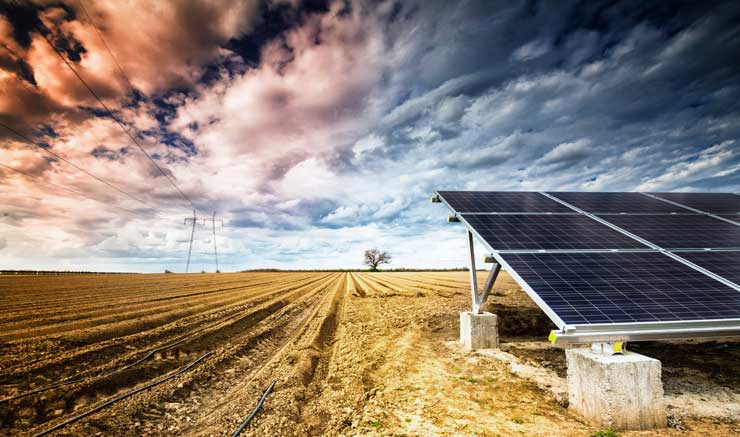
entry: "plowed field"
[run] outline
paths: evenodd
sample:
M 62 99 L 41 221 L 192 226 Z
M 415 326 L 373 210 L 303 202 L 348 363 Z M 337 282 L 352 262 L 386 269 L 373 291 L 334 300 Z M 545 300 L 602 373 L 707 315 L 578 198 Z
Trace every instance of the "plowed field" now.
M 277 381 L 264 406 L 242 435 L 493 435 L 589 436 L 597 431 L 570 413 L 560 391 L 564 375 L 564 352 L 544 342 L 550 323 L 506 274 L 501 274 L 487 308 L 501 315 L 502 352 L 469 354 L 457 345 L 459 311 L 467 309 L 469 292 L 466 272 L 390 273 L 255 272 L 239 274 L 30 276 L 0 277 L 0 423 L 2 435 L 35 435 L 52 429 L 51 435 L 230 435 L 254 407 L 263 391 L 273 381 Z M 643 344 L 642 351 L 663 360 L 672 427 L 656 431 L 624 433 L 619 435 L 730 435 L 740 432 L 740 396 L 740 346 L 734 342 Z M 710 358 L 692 361 L 685 356 L 688 348 Z M 684 354 L 672 368 L 670 355 Z M 712 393 L 721 395 L 717 411 Z

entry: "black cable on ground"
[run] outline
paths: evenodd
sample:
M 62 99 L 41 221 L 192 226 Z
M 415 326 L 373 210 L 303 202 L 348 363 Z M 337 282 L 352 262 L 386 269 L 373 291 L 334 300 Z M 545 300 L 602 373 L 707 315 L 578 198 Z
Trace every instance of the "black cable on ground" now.
M 145 355 L 143 357 L 132 363 L 105 373 L 99 375 L 95 375 L 75 377 L 73 376 L 65 378 L 55 383 L 25 392 L 21 393 L 17 395 L 0 399 L 0 404 L 50 390 L 63 386 L 85 381 L 92 379 L 102 379 L 138 365 L 145 361 L 156 353 L 173 347 L 185 342 L 189 338 L 184 338 L 174 343 L 168 344 L 151 350 Z
M 38 437 L 43 436 L 58 430 L 70 424 L 101 410 L 106 407 L 114 403 L 167 381 L 187 371 L 215 352 L 211 351 L 203 355 L 194 361 L 172 374 L 168 376 L 152 382 L 141 387 L 127 392 L 115 397 L 92 409 L 73 417 L 46 430 L 34 435 L 34 437 Z
M 272 382 L 265 391 L 254 409 L 250 414 L 234 432 L 230 437 L 235 437 L 239 436 L 241 432 L 245 429 L 261 408 L 266 398 L 272 390 L 276 383 L 276 380 L 273 380 Z

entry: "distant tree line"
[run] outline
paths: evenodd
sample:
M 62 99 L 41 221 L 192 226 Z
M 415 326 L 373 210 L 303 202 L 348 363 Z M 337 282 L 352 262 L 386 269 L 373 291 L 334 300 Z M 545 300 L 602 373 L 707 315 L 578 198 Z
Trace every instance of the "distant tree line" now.
M 62 271 L 36 270 L 0 270 L 0 275 L 38 275 L 61 276 L 81 275 L 124 274 L 134 274 L 136 273 L 124 272 L 108 272 L 86 271 L 78 271 L 66 270 Z

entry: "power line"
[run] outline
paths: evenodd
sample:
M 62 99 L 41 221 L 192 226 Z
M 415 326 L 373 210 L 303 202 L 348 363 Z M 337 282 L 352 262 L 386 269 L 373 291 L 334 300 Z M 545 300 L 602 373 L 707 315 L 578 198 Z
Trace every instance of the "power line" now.
M 113 207 L 144 218 L 150 218 L 143 215 L 136 211 L 125 208 L 115 205 L 110 205 L 103 201 L 96 199 L 76 190 L 70 189 L 46 180 L 45 179 L 22 171 L 10 166 L 0 163 L 0 167 L 2 167 L 27 177 L 39 180 L 40 181 L 49 185 L 76 195 Z
M 130 79 L 123 69 L 110 47 L 107 43 L 102 33 L 94 21 L 85 8 L 82 0 L 78 0 L 78 4 L 90 23 L 94 28 L 96 32 L 122 76 L 130 88 L 135 89 Z M 198 219 L 196 210 L 194 209 L 192 218 L 185 218 L 184 223 L 187 224 L 188 220 L 192 220 L 192 226 L 186 266 L 186 273 L 189 272 L 195 227 Z M 219 272 L 218 254 L 216 232 L 216 222 L 219 221 L 223 228 L 223 220 L 216 220 L 216 213 L 214 210 L 213 215 L 210 219 L 212 226 L 214 250 L 214 256 L 216 268 L 216 272 Z M 204 225 L 208 219 L 202 219 Z M 187 112 L 186 106 L 181 107 Z M 194 119 L 191 114 L 188 113 L 191 119 Z
M 80 7 L 90 23 L 94 28 L 100 40 L 101 40 L 113 61 L 116 64 L 117 68 L 128 85 L 129 89 L 136 90 L 129 77 L 124 70 L 108 44 L 99 28 L 88 13 L 82 1 L 83 0 L 77 0 Z M 188 115 L 192 122 L 197 120 L 187 108 L 187 105 L 183 105 L 178 108 L 181 109 Z
M 117 187 L 111 183 L 97 176 L 49 149 L 38 144 L 23 134 L 9 126 L 1 122 L 0 121 L 0 126 L 8 130 L 24 141 L 38 148 L 75 168 L 80 171 L 115 190 L 159 213 L 161 213 L 161 211 L 139 198 Z
M 134 89 L 134 88 L 129 78 L 124 71 L 121 66 L 119 62 L 113 53 L 109 45 L 108 45 L 98 27 L 92 19 L 85 8 L 82 0 L 78 0 L 78 4 L 87 18 L 94 28 L 98 36 L 103 43 L 106 49 L 116 65 L 118 69 L 128 84 L 129 88 Z
M 171 177 L 164 171 L 141 145 L 120 120 L 112 112 L 98 95 L 87 83 L 57 48 L 37 25 L 36 29 L 55 52 L 85 87 L 96 99 L 106 111 L 109 115 L 132 141 L 147 157 L 151 162 L 178 192 L 184 200 L 191 205 L 193 209 L 197 210 L 197 208 L 190 198 L 179 188 Z

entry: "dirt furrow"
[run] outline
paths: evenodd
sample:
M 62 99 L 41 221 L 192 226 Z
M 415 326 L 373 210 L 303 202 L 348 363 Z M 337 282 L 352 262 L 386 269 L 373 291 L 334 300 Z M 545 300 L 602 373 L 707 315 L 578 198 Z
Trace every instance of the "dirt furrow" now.
M 148 394 L 134 406 L 121 405 L 115 408 L 127 409 L 126 416 L 138 419 L 121 421 L 114 435 L 123 435 L 171 432 L 190 434 L 184 430 L 199 418 L 209 413 L 219 415 L 217 406 L 228 401 L 234 390 L 245 385 L 281 351 L 289 338 L 305 324 L 308 314 L 336 283 L 337 275 L 333 275 L 325 282 L 319 284 L 301 298 L 272 313 L 246 332 L 209 342 L 216 347 L 214 356 L 201 368 L 188 375 L 184 375 L 177 384 L 167 384 Z M 94 418 L 81 427 L 96 427 L 99 419 Z M 106 414 L 119 416 L 114 408 Z M 204 405 L 205 400 L 213 404 Z M 106 424 L 111 420 L 109 415 Z
M 54 371 L 70 372 L 76 369 L 74 362 L 79 361 L 108 363 L 111 357 L 116 357 L 142 353 L 141 348 L 150 348 L 155 340 L 158 344 L 171 341 L 182 332 L 190 332 L 204 325 L 213 325 L 234 316 L 234 314 L 259 304 L 275 295 L 292 291 L 304 287 L 308 287 L 327 276 L 313 276 L 301 284 L 292 284 L 289 288 L 267 289 L 262 289 L 255 294 L 246 296 L 236 305 L 216 308 L 209 311 L 182 318 L 168 324 L 141 331 L 129 336 L 120 336 L 113 339 L 94 343 L 89 346 L 78 347 L 71 351 L 44 355 L 44 360 L 20 362 L 16 367 L 11 367 L 11 363 L 4 363 L 8 368 L 4 370 L 2 381 L 6 385 L 11 377 L 18 381 L 30 381 L 23 375 L 34 374 L 43 374 L 47 379 L 55 375 Z M 28 353 L 17 353 L 18 358 L 29 357 Z M 61 378 L 66 375 L 62 374 L 54 378 Z
M 34 413 L 27 409 L 35 408 L 35 423 L 42 423 L 51 419 L 50 424 L 60 421 L 57 417 L 87 408 L 92 405 L 99 403 L 123 389 L 144 383 L 182 365 L 193 357 L 246 333 L 250 332 L 253 327 L 282 308 L 315 293 L 315 287 L 308 290 L 300 289 L 288 295 L 279 297 L 258 307 L 238 319 L 206 331 L 177 345 L 176 347 L 157 355 L 153 359 L 139 366 L 114 374 L 65 387 L 61 396 L 49 396 L 49 402 L 29 400 L 21 400 L 14 405 L 13 411 L 19 411 L 29 414 Z M 323 281 L 318 287 L 328 286 L 334 278 L 325 276 Z M 28 417 L 23 416 L 19 418 L 21 422 Z
M 34 310 L 29 313 L 17 313 L 0 324 L 8 329 L 12 329 L 12 325 L 18 323 L 22 326 L 33 327 L 35 320 L 41 319 L 45 321 L 44 325 L 49 325 L 82 319 L 89 319 L 94 317 L 113 313 L 124 304 L 128 311 L 149 306 L 164 306 L 169 303 L 175 305 L 184 301 L 188 302 L 207 299 L 247 287 L 271 286 L 275 281 L 274 279 L 259 282 L 249 281 L 236 281 L 219 284 L 205 284 L 194 286 L 187 284 L 171 289 L 171 293 L 152 293 L 143 291 L 133 296 L 116 296 L 116 299 L 105 299 L 100 302 L 85 301 L 80 303 L 65 300 L 59 303 L 56 310 L 52 307 L 48 310 Z M 281 278 L 279 282 L 301 282 L 305 278 Z M 59 311 L 58 306 L 70 309 Z
M 84 305 L 75 305 L 74 302 L 66 301 L 62 302 L 64 306 L 69 309 L 60 311 L 59 308 L 52 308 L 47 311 L 35 310 L 25 313 L 17 313 L 13 316 L 2 319 L 0 325 L 5 331 L 12 330 L 15 325 L 25 328 L 42 325 L 47 326 L 78 319 L 89 319 L 120 310 L 121 302 L 111 299 L 107 299 L 100 303 L 90 303 L 86 300 Z M 227 292 L 232 292 L 236 290 L 242 290 L 248 287 L 252 289 L 262 286 L 274 285 L 275 279 L 257 282 L 243 281 L 231 281 L 214 286 L 214 284 L 187 287 L 188 290 L 196 290 L 183 293 L 181 287 L 172 289 L 179 292 L 169 294 L 163 292 L 146 296 L 142 293 L 133 297 L 125 298 L 126 307 L 127 311 L 144 310 L 149 306 L 157 305 L 166 301 L 185 301 L 189 303 L 197 298 L 208 298 L 211 294 L 223 295 Z M 295 283 L 304 281 L 305 277 L 285 279 L 285 283 Z

